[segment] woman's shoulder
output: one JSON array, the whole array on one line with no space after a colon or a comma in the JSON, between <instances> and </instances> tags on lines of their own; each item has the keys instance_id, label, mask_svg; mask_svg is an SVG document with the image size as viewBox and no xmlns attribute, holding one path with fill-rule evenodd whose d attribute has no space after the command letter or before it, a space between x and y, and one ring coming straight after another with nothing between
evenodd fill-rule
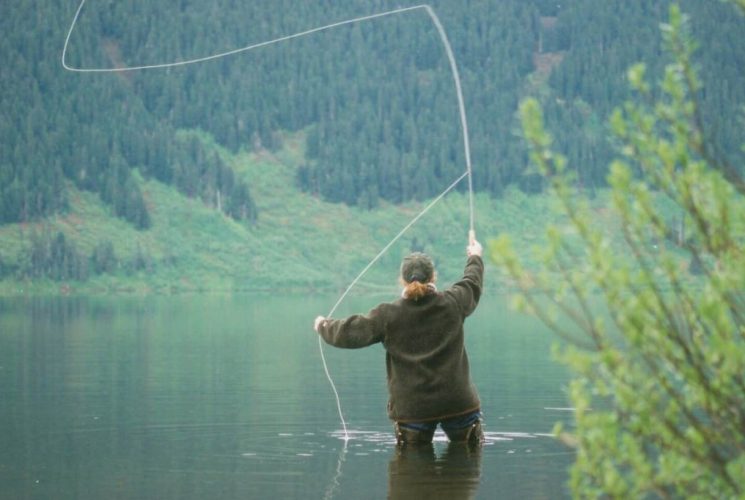
<instances>
[{"instance_id":1,"label":"woman's shoulder","mask_svg":"<svg viewBox=\"0 0 745 500\"><path fill-rule=\"evenodd\" d=\"M371 315L380 315L387 316L392 314L396 314L397 311L401 310L404 305L405 299L399 298L389 302L385 302L381 303L374 308L370 312Z\"/></svg>"}]
</instances>

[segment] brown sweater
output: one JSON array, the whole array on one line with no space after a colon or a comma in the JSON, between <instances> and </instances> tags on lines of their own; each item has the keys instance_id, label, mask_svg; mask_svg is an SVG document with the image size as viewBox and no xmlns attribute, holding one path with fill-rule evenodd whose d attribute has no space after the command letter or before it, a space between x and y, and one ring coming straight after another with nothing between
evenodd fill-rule
<instances>
[{"instance_id":1,"label":"brown sweater","mask_svg":"<svg viewBox=\"0 0 745 500\"><path fill-rule=\"evenodd\" d=\"M469 364L464 342L463 320L476 309L482 291L483 261L476 255L467 260L463 278L444 292L433 292L417 300L404 298L377 306L365 315L355 315L339 320L329 319L320 325L319 332L328 344L343 348L361 348L381 341L385 347L389 395L388 414L391 419L401 422L419 422L437 420L462 415L479 409L480 403L476 389L470 378Z\"/></svg>"}]
</instances>

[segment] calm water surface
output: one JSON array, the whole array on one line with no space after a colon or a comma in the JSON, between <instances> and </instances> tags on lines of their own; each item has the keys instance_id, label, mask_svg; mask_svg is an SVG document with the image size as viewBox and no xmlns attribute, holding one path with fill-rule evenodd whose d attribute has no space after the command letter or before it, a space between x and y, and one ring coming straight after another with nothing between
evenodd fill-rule
<instances>
[{"instance_id":1,"label":"calm water surface","mask_svg":"<svg viewBox=\"0 0 745 500\"><path fill-rule=\"evenodd\" d=\"M553 338L533 321L508 311L504 296L485 296L477 312L465 323L473 376L481 394L488 443L478 453L450 446L439 432L432 448L403 452L395 447L393 432L385 413L386 396L384 354L380 346L352 351L324 347L352 438L345 444L333 394L323 372L312 318L327 311L337 297L244 295L129 298L0 299L0 499L141 499L428 498L563 498L572 453L548 435L556 421L570 421L565 394L566 371L549 358ZM338 313L363 312L388 296L349 298Z\"/></svg>"}]
</instances>

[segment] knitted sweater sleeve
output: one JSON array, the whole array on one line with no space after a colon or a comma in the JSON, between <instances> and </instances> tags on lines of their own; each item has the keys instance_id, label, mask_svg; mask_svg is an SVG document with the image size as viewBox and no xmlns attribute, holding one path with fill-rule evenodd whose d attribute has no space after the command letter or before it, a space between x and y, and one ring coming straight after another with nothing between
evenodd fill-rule
<instances>
[{"instance_id":1,"label":"knitted sweater sleeve","mask_svg":"<svg viewBox=\"0 0 745 500\"><path fill-rule=\"evenodd\" d=\"M341 348L362 348L383 340L385 331L385 321L382 306L378 306L365 315L358 314L350 316L344 319L327 319L319 325L318 331L326 343Z\"/></svg>"},{"instance_id":2,"label":"knitted sweater sleeve","mask_svg":"<svg viewBox=\"0 0 745 500\"><path fill-rule=\"evenodd\" d=\"M446 292L458 303L463 317L469 316L474 311L478 304L482 291L484 266L482 258L478 255L469 257L465 268L463 277L450 288Z\"/></svg>"}]
</instances>

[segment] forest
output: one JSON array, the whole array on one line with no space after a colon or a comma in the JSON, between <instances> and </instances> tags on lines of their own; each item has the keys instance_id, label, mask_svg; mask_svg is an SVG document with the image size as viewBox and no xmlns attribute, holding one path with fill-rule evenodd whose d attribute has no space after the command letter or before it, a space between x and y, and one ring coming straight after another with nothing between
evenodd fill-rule
<instances>
[{"instance_id":1,"label":"forest","mask_svg":"<svg viewBox=\"0 0 745 500\"><path fill-rule=\"evenodd\" d=\"M422 10L351 25L228 57L184 67L119 73L70 73L61 66L61 52L77 4L52 0L12 3L3 10L0 52L3 58L0 135L0 225L38 220L68 210L70 186L96 194L115 216L144 232L151 226L151 211L140 187L142 179L155 179L239 222L251 225L258 215L250 181L240 177L216 151L184 130L205 134L226 151L273 151L281 147L284 133L303 133L305 154L295 173L296 188L328 201L374 209L382 200L393 204L430 198L464 171L465 162L452 75L434 25ZM554 148L567 156L577 183L591 192L604 186L613 145L607 140L607 115L630 95L625 77L628 66L643 59L654 75L666 62L660 47L659 28L671 2L639 0L564 0L438 0L431 3L447 31L460 71L469 123L475 189L497 198L511 185L529 194L543 192L542 178L530 167L516 114L520 100L533 95L544 105L548 129L555 131ZM386 0L294 2L287 0L154 2L150 1L104 2L91 0L84 5L68 46L67 64L83 68L113 68L202 57L359 16L399 8L400 3ZM742 166L742 109L736 104L745 102L745 25L728 6L715 0L685 0L678 3L691 18L694 37L706 40L697 54L704 85L699 100L720 156ZM60 233L35 242L25 264L0 265L0 274L76 278L107 270L113 253L106 241L89 256L78 255L72 242ZM132 269L144 267L133 258Z\"/></svg>"}]
</instances>

